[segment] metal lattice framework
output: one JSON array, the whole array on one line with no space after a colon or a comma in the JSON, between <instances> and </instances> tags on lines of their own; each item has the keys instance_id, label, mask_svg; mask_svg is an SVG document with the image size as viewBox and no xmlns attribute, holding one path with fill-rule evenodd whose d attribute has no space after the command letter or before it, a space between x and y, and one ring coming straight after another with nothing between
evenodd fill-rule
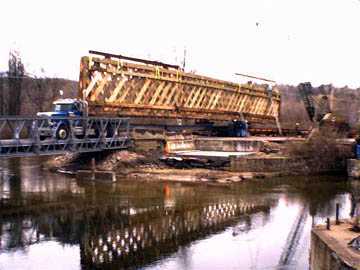
<instances>
[{"instance_id":1,"label":"metal lattice framework","mask_svg":"<svg viewBox=\"0 0 360 270\"><path fill-rule=\"evenodd\" d=\"M246 84L238 84L183 72L177 69L169 69L151 65L137 64L108 57L104 58L87 56L81 59L79 87L79 95L88 101L91 115L114 115L148 117L156 117L217 120L226 121L243 118L254 121L263 121L276 120L279 114L280 106L280 94L276 91L268 91L264 85Z\"/></svg>"},{"instance_id":2,"label":"metal lattice framework","mask_svg":"<svg viewBox=\"0 0 360 270\"><path fill-rule=\"evenodd\" d=\"M28 156L39 155L43 155L62 154L68 152L92 152L110 149L120 149L128 147L130 142L129 135L129 123L127 118L101 118L97 117L83 118L71 118L67 117L49 118L30 117L26 118L16 117L0 117L0 157ZM45 128L49 125L49 121L68 121L69 125L69 135L67 139L63 140L57 139L55 132L49 137L45 139L41 138L39 129ZM80 137L75 135L75 130L81 123L87 130L91 127L98 131L96 135L90 135L86 133ZM109 128L114 132L109 136L106 132Z\"/></svg>"}]
</instances>

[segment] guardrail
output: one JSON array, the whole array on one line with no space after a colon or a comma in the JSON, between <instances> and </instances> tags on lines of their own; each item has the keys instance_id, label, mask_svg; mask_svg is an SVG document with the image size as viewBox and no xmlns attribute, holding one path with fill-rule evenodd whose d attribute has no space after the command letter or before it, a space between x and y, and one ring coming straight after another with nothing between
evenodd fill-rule
<instances>
[{"instance_id":1,"label":"guardrail","mask_svg":"<svg viewBox=\"0 0 360 270\"><path fill-rule=\"evenodd\" d=\"M0 117L0 157L6 157L63 154L67 152L92 152L105 150L126 148L130 145L129 130L129 119L126 118L76 117L12 117ZM65 125L67 133L64 139L59 138L57 132L59 125Z\"/></svg>"}]
</instances>

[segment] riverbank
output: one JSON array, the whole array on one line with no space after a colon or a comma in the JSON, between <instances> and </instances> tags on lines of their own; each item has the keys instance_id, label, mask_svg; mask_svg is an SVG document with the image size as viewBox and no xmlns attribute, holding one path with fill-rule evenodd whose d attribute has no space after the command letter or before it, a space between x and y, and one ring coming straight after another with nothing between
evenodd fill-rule
<instances>
[{"instance_id":1,"label":"riverbank","mask_svg":"<svg viewBox=\"0 0 360 270\"><path fill-rule=\"evenodd\" d=\"M78 171L84 172L95 169L99 171L110 171L122 178L165 181L200 182L227 184L252 179L262 179L270 177L281 176L329 174L346 174L346 160L352 156L351 142L344 140L339 140L332 136L319 134L308 141L302 138L268 137L226 138L177 137L166 141L157 139L138 140L133 148L129 150L59 156L48 161L46 167L52 171L72 174L76 175ZM91 159L95 159L95 167L91 167Z\"/></svg>"},{"instance_id":2,"label":"riverbank","mask_svg":"<svg viewBox=\"0 0 360 270\"><path fill-rule=\"evenodd\" d=\"M234 183L255 178L263 178L271 176L278 176L279 174L273 173L237 172L231 172L228 166L216 166L210 165L206 168L207 161L196 159L188 159L184 161L177 159L169 158L159 153L146 154L127 151L120 151L101 155L97 154L84 157L81 155L69 155L56 157L47 161L45 167L53 172L70 174L80 178L90 176L87 172L91 172L91 159L94 158L96 164L95 169L99 172L103 171L112 172L119 178L124 179L155 181L214 183L224 184L227 183Z\"/></svg>"}]
</instances>

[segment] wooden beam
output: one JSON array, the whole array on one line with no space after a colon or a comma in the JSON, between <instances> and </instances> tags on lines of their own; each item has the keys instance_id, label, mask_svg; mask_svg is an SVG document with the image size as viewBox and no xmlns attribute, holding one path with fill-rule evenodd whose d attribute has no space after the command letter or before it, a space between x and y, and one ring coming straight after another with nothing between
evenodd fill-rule
<instances>
[{"instance_id":1,"label":"wooden beam","mask_svg":"<svg viewBox=\"0 0 360 270\"><path fill-rule=\"evenodd\" d=\"M163 104L164 105L166 106L169 105L171 100L175 93L176 94L177 94L178 86L178 84L175 84L175 85L171 90L167 98L167 100L166 98Z\"/></svg>"},{"instance_id":2,"label":"wooden beam","mask_svg":"<svg viewBox=\"0 0 360 270\"><path fill-rule=\"evenodd\" d=\"M90 99L91 101L95 101L100 93L103 93L103 90L108 81L109 78L111 78L109 74L106 74L102 79L100 83L97 88L93 91L92 95L90 95Z\"/></svg>"},{"instance_id":3,"label":"wooden beam","mask_svg":"<svg viewBox=\"0 0 360 270\"><path fill-rule=\"evenodd\" d=\"M166 82L164 81L162 82L161 82L155 91L154 95L153 95L152 99L151 99L149 104L152 105L154 104L160 93L164 87Z\"/></svg>"},{"instance_id":4,"label":"wooden beam","mask_svg":"<svg viewBox=\"0 0 360 270\"><path fill-rule=\"evenodd\" d=\"M91 92L98 81L102 79L102 77L100 73L96 72L94 76L92 77L91 81L87 87L87 88L82 91L83 97L85 99L89 96L90 92Z\"/></svg>"},{"instance_id":5,"label":"wooden beam","mask_svg":"<svg viewBox=\"0 0 360 270\"><path fill-rule=\"evenodd\" d=\"M169 89L175 84L172 83L168 83L168 84L164 89L162 92L162 93L158 101L158 104L163 104L166 99L167 98Z\"/></svg>"},{"instance_id":6,"label":"wooden beam","mask_svg":"<svg viewBox=\"0 0 360 270\"><path fill-rule=\"evenodd\" d=\"M191 101L189 105L189 107L193 107L196 102L198 101L198 97L202 89L203 88L198 88L198 89L194 95L194 96Z\"/></svg>"},{"instance_id":7,"label":"wooden beam","mask_svg":"<svg viewBox=\"0 0 360 270\"><path fill-rule=\"evenodd\" d=\"M117 97L124 85L127 80L127 78L123 78L118 84L114 90L113 91L110 97L105 99L106 102L110 103L115 101Z\"/></svg>"},{"instance_id":8,"label":"wooden beam","mask_svg":"<svg viewBox=\"0 0 360 270\"><path fill-rule=\"evenodd\" d=\"M203 88L202 91L202 93L198 99L197 104L196 102L195 107L200 107L201 104L204 98L207 93L207 92L206 88Z\"/></svg>"},{"instance_id":9,"label":"wooden beam","mask_svg":"<svg viewBox=\"0 0 360 270\"><path fill-rule=\"evenodd\" d=\"M149 79L147 79L144 84L140 91L137 95L135 100L134 103L137 104L140 102L143 97L143 96L151 82L153 82Z\"/></svg>"}]
</instances>

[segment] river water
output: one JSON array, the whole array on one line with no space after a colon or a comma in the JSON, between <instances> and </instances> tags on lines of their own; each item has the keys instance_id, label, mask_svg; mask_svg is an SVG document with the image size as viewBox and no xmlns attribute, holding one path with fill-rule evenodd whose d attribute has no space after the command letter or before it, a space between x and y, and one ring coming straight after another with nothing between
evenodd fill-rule
<instances>
[{"instance_id":1,"label":"river water","mask_svg":"<svg viewBox=\"0 0 360 270\"><path fill-rule=\"evenodd\" d=\"M314 224L324 223L326 217L334 217L336 202L341 205L340 217L346 218L350 215L353 184L342 177L305 177L259 180L222 187L202 184L191 184L156 182L148 181L119 181L115 183L103 181L78 180L67 176L51 173L43 169L41 159L0 160L0 269L226 269L309 269L310 230Z\"/></svg>"}]
</instances>

